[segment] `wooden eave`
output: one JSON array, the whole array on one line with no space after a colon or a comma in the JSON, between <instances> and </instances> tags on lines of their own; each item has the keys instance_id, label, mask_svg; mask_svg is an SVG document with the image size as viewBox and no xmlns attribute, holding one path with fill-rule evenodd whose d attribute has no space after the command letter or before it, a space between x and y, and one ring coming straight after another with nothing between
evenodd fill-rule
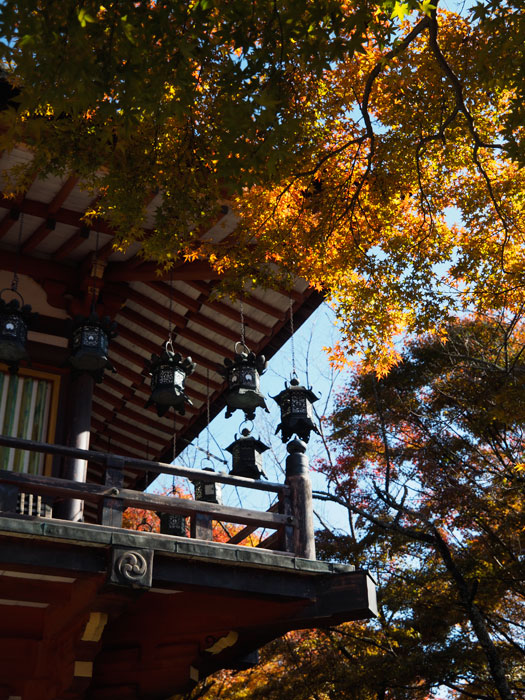
<instances>
[{"instance_id":1,"label":"wooden eave","mask_svg":"<svg viewBox=\"0 0 525 700\"><path fill-rule=\"evenodd\" d=\"M197 371L187 380L187 392L193 403L184 416L176 416L177 451L182 450L206 425L206 396L209 389L212 418L223 408L225 384L216 370L226 356L232 356L235 341L240 338L240 307L226 299L218 301L211 298L218 277L205 262L178 263L171 272L161 274L153 263L143 261L138 254L139 245L135 244L124 254L113 249L113 231L106 221L97 220L88 228L82 217L94 202L81 188L81 184L75 175L59 177L36 178L25 195L12 199L0 196L0 270L21 275L20 290L23 295L23 276L29 276L44 289L48 305L57 310L58 319L51 314L42 316L34 330L47 337L29 334L30 353L39 358L35 365L54 363L57 368L66 362L68 352L64 342L69 333L66 318L86 309L87 290L95 283L101 292L101 311L111 316L118 323L119 335L110 345L110 359L118 371L115 375L107 371L104 382L95 388L91 443L92 449L114 451L168 462L173 456L174 413L158 418L153 409L144 407L149 394L149 378L144 368L153 351L158 352L167 338L170 324L174 330L174 349L197 361ZM247 345L253 350L270 358L290 336L288 317L291 298L295 329L316 309L323 297L299 279L292 293L257 289L243 299ZM222 216L202 234L217 241L224 240L237 224L234 213L225 205ZM18 162L27 162L31 154L21 148L2 155L0 165L2 171ZM97 262L103 264L103 275L97 279L92 276L98 240ZM156 198L149 204L147 226L152 227ZM51 336L57 338L57 347L44 346ZM19 224L23 214L23 228L19 247Z\"/></svg>"}]
</instances>

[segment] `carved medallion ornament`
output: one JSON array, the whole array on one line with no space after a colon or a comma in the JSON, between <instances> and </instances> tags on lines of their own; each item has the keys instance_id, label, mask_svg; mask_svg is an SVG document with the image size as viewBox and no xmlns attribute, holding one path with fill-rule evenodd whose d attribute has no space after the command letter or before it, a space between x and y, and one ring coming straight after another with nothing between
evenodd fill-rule
<instances>
[{"instance_id":1,"label":"carved medallion ornament","mask_svg":"<svg viewBox=\"0 0 525 700\"><path fill-rule=\"evenodd\" d=\"M143 555L138 552L127 552L120 556L116 565L120 574L125 578L133 582L143 577L147 571L147 563Z\"/></svg>"},{"instance_id":2,"label":"carved medallion ornament","mask_svg":"<svg viewBox=\"0 0 525 700\"><path fill-rule=\"evenodd\" d=\"M121 548L114 548L112 552L112 565L110 577L110 582L126 586L145 588L151 587L152 575L153 551L145 549L139 550L128 550Z\"/></svg>"}]
</instances>

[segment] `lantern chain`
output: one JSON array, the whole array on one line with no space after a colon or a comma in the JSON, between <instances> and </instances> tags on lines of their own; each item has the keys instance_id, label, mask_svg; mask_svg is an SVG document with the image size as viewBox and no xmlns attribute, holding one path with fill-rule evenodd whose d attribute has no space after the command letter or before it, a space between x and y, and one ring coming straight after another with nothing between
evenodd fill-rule
<instances>
[{"instance_id":1,"label":"lantern chain","mask_svg":"<svg viewBox=\"0 0 525 700\"><path fill-rule=\"evenodd\" d=\"M291 349L292 371L292 377L297 377L296 365L295 354L294 329L293 314L293 303L291 295L289 301L289 315L290 321L291 343Z\"/></svg>"},{"instance_id":2,"label":"lantern chain","mask_svg":"<svg viewBox=\"0 0 525 700\"><path fill-rule=\"evenodd\" d=\"M176 457L177 440L176 419L176 415L174 418L174 422L173 443L173 461L175 461Z\"/></svg>"},{"instance_id":3,"label":"lantern chain","mask_svg":"<svg viewBox=\"0 0 525 700\"><path fill-rule=\"evenodd\" d=\"M240 308L241 330L241 342L245 349L247 349L246 343L245 332L245 327L244 306L242 300L240 300Z\"/></svg>"},{"instance_id":4,"label":"lantern chain","mask_svg":"<svg viewBox=\"0 0 525 700\"><path fill-rule=\"evenodd\" d=\"M170 269L170 284L169 305L168 328L168 340L166 344L166 350L169 346L169 350L173 351L173 330L172 326L173 308L173 269Z\"/></svg>"},{"instance_id":5,"label":"lantern chain","mask_svg":"<svg viewBox=\"0 0 525 700\"><path fill-rule=\"evenodd\" d=\"M11 284L11 290L16 293L18 292L18 285L19 281L18 272L18 268L21 246L21 241L23 226L24 214L22 211L20 214L20 221L18 235L17 250L13 275L13 278Z\"/></svg>"},{"instance_id":6,"label":"lantern chain","mask_svg":"<svg viewBox=\"0 0 525 700\"><path fill-rule=\"evenodd\" d=\"M206 373L206 410L207 420L206 443L206 453L209 460L210 458L210 398L209 375L209 368L207 368Z\"/></svg>"},{"instance_id":7,"label":"lantern chain","mask_svg":"<svg viewBox=\"0 0 525 700\"><path fill-rule=\"evenodd\" d=\"M92 272L96 277L98 273L98 263L99 241L99 233L97 230L96 235L95 250L94 263L93 267L94 273ZM92 290L91 309L91 313L95 313L96 307L97 293L98 289L95 282L93 285Z\"/></svg>"}]
</instances>

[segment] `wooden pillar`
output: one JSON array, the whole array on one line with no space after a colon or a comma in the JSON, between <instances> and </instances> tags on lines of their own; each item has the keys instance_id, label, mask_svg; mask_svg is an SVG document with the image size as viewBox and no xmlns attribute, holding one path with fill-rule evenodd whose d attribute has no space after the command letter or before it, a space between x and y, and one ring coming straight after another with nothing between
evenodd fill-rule
<instances>
[{"instance_id":1,"label":"wooden pillar","mask_svg":"<svg viewBox=\"0 0 525 700\"><path fill-rule=\"evenodd\" d=\"M76 376L73 380L71 386L69 445L79 449L89 450L93 391L94 387L94 378L89 374L83 373ZM87 461L79 458L70 458L66 463L64 478L82 483L86 482ZM78 499L70 499L61 505L59 517L67 520L76 521L83 521L83 501Z\"/></svg>"},{"instance_id":2,"label":"wooden pillar","mask_svg":"<svg viewBox=\"0 0 525 700\"><path fill-rule=\"evenodd\" d=\"M296 556L316 560L313 518L313 505L312 492L309 474L309 465L306 453L306 445L302 440L294 439L286 446L289 453L286 462L286 483L290 488L292 513L295 521L294 534L294 549Z\"/></svg>"}]
</instances>

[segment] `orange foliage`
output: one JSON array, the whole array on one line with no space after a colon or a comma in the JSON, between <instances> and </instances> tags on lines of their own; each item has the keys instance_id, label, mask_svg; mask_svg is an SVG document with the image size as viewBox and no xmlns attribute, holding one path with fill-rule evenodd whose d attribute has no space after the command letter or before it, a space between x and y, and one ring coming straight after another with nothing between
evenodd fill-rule
<instances>
[{"instance_id":1,"label":"orange foliage","mask_svg":"<svg viewBox=\"0 0 525 700\"><path fill-rule=\"evenodd\" d=\"M123 518L123 528L139 531L160 533L160 518L157 512L138 508L128 508L124 511ZM221 543L227 543L230 539L245 527L241 525L227 524L213 520L212 527L213 541ZM175 487L175 491L173 488L166 488L158 493L184 499L192 499L193 495L179 487ZM258 531L244 538L241 544L248 546L256 547L261 540L261 535ZM186 534L189 536L189 522L187 518Z\"/></svg>"}]
</instances>

